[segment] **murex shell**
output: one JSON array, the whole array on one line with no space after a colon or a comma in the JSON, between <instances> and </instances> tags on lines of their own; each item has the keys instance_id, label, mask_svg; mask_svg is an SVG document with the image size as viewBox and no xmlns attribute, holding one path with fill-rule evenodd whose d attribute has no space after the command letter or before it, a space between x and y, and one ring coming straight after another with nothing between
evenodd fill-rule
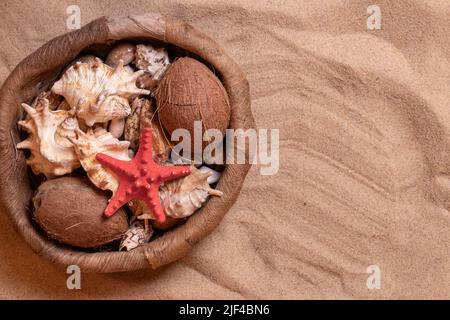
<instances>
[{"instance_id":1,"label":"murex shell","mask_svg":"<svg viewBox=\"0 0 450 320\"><path fill-rule=\"evenodd\" d=\"M221 197L223 194L221 191L215 190L210 187L207 180L212 174L211 172L203 172L193 167L191 175L187 176L182 179L171 181L162 186L160 190L160 198L167 215L174 218L184 218L191 215L200 208L207 200L210 195Z\"/></svg>"},{"instance_id":2,"label":"murex shell","mask_svg":"<svg viewBox=\"0 0 450 320\"><path fill-rule=\"evenodd\" d=\"M189 176L168 182L161 186L159 193L161 202L166 215L172 218L179 219L189 217L205 203L210 195L221 197L223 194L221 191L212 189L206 180L213 174L210 172L203 172L192 166L192 172ZM143 207L137 206L134 212L135 215L139 215L138 219L151 219L153 218L152 214Z\"/></svg>"},{"instance_id":3,"label":"murex shell","mask_svg":"<svg viewBox=\"0 0 450 320\"><path fill-rule=\"evenodd\" d=\"M96 153L104 153L110 156L118 159L127 161L131 159L128 152L129 145L129 141L121 141L115 138L107 131L103 127L98 127L94 129L89 129L86 134L80 130L76 130L77 137L71 140L74 146L75 151L80 161L83 168L94 185L103 190L109 190L114 193L118 187L118 181L111 172L104 168L96 159Z\"/></svg>"},{"instance_id":4,"label":"murex shell","mask_svg":"<svg viewBox=\"0 0 450 320\"><path fill-rule=\"evenodd\" d=\"M54 111L50 110L50 101L44 98L34 103L36 109L26 104L22 104L22 106L28 114L28 118L17 123L29 133L28 138L17 145L17 149L30 149L31 155L26 162L32 169L35 174L43 174L48 178L52 178L70 173L80 165L69 138L75 137L75 131L78 130L78 122L68 111L62 110Z\"/></svg>"},{"instance_id":5,"label":"murex shell","mask_svg":"<svg viewBox=\"0 0 450 320\"><path fill-rule=\"evenodd\" d=\"M113 119L127 117L130 113L129 100L138 95L149 95L150 91L138 88L136 85L137 78L142 75L145 71L139 71L132 74L126 71L121 62L116 68L112 68L105 64L100 59L96 59L94 63L78 63L69 68L63 75L60 80L55 83L52 88L52 92L63 96L72 108L76 110L77 116L85 121L86 125L92 126L96 123L103 123Z\"/></svg>"}]
</instances>

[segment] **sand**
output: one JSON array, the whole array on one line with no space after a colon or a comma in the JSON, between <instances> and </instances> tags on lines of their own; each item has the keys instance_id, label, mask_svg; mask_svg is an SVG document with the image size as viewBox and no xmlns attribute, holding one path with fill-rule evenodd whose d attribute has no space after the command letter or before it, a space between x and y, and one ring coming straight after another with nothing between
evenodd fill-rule
<instances>
[{"instance_id":1,"label":"sand","mask_svg":"<svg viewBox=\"0 0 450 320\"><path fill-rule=\"evenodd\" d=\"M259 128L280 129L280 171L274 176L261 176L258 165L252 168L237 202L214 233L197 245L188 257L156 272L146 271L108 275L82 274L82 290L67 290L65 272L33 253L11 227L5 214L0 214L0 298L86 299L101 298L132 299L185 299L212 298L263 299L450 298L450 214L448 210L450 203L450 107L450 49L447 32L450 21L450 7L447 0L376 1L382 12L382 30L366 29L367 8L373 1L352 0L312 1L283 0L251 1L125 1L76 1L81 8L82 25L99 16L157 11L184 19L218 40L243 67L251 85L252 108ZM65 32L66 7L75 1L2 1L0 25L0 83L4 80L18 62L51 38ZM381 269L381 289L367 289L367 267L375 264Z\"/></svg>"}]
</instances>

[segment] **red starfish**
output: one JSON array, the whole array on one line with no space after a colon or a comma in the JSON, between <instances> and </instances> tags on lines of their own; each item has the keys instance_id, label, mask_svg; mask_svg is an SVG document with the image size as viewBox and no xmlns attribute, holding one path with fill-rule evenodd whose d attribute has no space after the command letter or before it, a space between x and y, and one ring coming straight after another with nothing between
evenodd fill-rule
<instances>
[{"instance_id":1,"label":"red starfish","mask_svg":"<svg viewBox=\"0 0 450 320\"><path fill-rule=\"evenodd\" d=\"M119 180L119 186L114 196L110 199L109 203L104 212L107 217L112 216L118 209L131 200L136 199L144 201L150 211L154 214L156 221L161 223L165 222L165 217L163 208L160 202L159 193L160 184L166 181L189 175L192 169L188 166L162 166L155 163L152 156L152 146L153 134L151 128L146 128L142 130L139 150L133 159L129 161L122 161L101 153L96 154L96 159L104 166L110 169L116 175Z\"/></svg>"}]
</instances>

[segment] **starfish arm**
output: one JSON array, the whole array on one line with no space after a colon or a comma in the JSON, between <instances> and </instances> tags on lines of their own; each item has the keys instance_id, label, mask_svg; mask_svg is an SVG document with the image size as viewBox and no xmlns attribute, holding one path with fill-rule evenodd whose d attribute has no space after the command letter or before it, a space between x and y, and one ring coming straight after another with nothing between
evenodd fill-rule
<instances>
[{"instance_id":1,"label":"starfish arm","mask_svg":"<svg viewBox=\"0 0 450 320\"><path fill-rule=\"evenodd\" d=\"M131 175L128 167L129 167L128 161L125 161L117 159L103 153L97 153L96 156L96 160L103 166L109 169L115 173L119 175L125 175L126 177L130 177Z\"/></svg>"},{"instance_id":2,"label":"starfish arm","mask_svg":"<svg viewBox=\"0 0 450 320\"><path fill-rule=\"evenodd\" d=\"M153 155L152 146L153 136L153 132L151 128L144 128L141 133L141 140L139 145L139 149L137 154L136 157L140 159L147 160L147 162L153 162Z\"/></svg>"},{"instance_id":3,"label":"starfish arm","mask_svg":"<svg viewBox=\"0 0 450 320\"><path fill-rule=\"evenodd\" d=\"M165 180L171 180L189 175L192 171L192 168L189 166L159 166L160 168L161 174L161 178Z\"/></svg>"},{"instance_id":4,"label":"starfish arm","mask_svg":"<svg viewBox=\"0 0 450 320\"><path fill-rule=\"evenodd\" d=\"M128 197L126 192L127 188L121 185L120 185L114 196L111 198L106 208L105 207L104 213L106 217L110 217L114 215L119 209L129 201L131 200L129 196Z\"/></svg>"},{"instance_id":5,"label":"starfish arm","mask_svg":"<svg viewBox=\"0 0 450 320\"><path fill-rule=\"evenodd\" d=\"M152 187L149 192L148 195L144 200L146 204L149 211L153 213L154 216L156 221L160 223L164 223L166 219L163 208L160 201L158 187Z\"/></svg>"}]
</instances>

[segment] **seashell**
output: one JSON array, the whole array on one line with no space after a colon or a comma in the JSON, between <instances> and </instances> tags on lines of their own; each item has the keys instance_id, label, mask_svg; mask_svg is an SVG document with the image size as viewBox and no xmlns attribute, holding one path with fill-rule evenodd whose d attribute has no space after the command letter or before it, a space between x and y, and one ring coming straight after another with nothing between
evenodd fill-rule
<instances>
[{"instance_id":1,"label":"seashell","mask_svg":"<svg viewBox=\"0 0 450 320\"><path fill-rule=\"evenodd\" d=\"M72 111L72 110L74 111L70 106L68 102L66 100L62 100L64 101L61 101L57 108L57 110L61 110Z\"/></svg>"},{"instance_id":2,"label":"seashell","mask_svg":"<svg viewBox=\"0 0 450 320\"><path fill-rule=\"evenodd\" d=\"M122 61L123 65L126 66L132 62L135 58L136 46L130 43L121 43L114 47L109 53L106 59L105 63L111 67L115 68L116 67L120 64L120 61Z\"/></svg>"},{"instance_id":3,"label":"seashell","mask_svg":"<svg viewBox=\"0 0 450 320\"><path fill-rule=\"evenodd\" d=\"M160 198L166 214L167 215L173 218L185 218L191 215L205 203L210 195L218 196L220 197L224 194L220 191L210 188L207 179L213 174L210 172L203 172L193 167L191 175L185 177L177 180L168 182L160 188Z\"/></svg>"},{"instance_id":4,"label":"seashell","mask_svg":"<svg viewBox=\"0 0 450 320\"><path fill-rule=\"evenodd\" d=\"M170 60L167 51L163 48L156 48L151 45L141 45L136 45L136 50L135 59L134 63L137 68L145 71L151 75L154 80L160 80L162 76L170 64Z\"/></svg>"},{"instance_id":5,"label":"seashell","mask_svg":"<svg viewBox=\"0 0 450 320\"><path fill-rule=\"evenodd\" d=\"M59 145L64 147L73 149L73 145L71 141L69 140L76 138L76 132L79 128L77 119L73 117L69 117L64 120L64 122L57 128L55 136L55 142Z\"/></svg>"},{"instance_id":6,"label":"seashell","mask_svg":"<svg viewBox=\"0 0 450 320\"><path fill-rule=\"evenodd\" d=\"M157 115L154 100L140 99L143 100L142 104L140 116L140 130L143 130L145 128L152 128L153 136L153 143L152 147L153 151L153 156L154 160L157 160L160 164L164 164L168 158L172 145L171 141L166 137Z\"/></svg>"},{"instance_id":7,"label":"seashell","mask_svg":"<svg viewBox=\"0 0 450 320\"><path fill-rule=\"evenodd\" d=\"M159 192L161 203L167 216L175 219L179 219L189 217L205 203L210 195L222 197L223 193L221 191L215 190L210 187L207 180L212 174L211 172L203 172L193 167L190 175L183 178L168 182L161 186ZM148 211L144 204L138 203L131 204L131 209L135 215L140 216L140 219L153 219L152 213Z\"/></svg>"},{"instance_id":8,"label":"seashell","mask_svg":"<svg viewBox=\"0 0 450 320\"><path fill-rule=\"evenodd\" d=\"M131 159L128 152L129 145L129 141L120 141L112 136L113 135L100 126L94 129L90 128L86 133L80 130L76 130L77 136L75 139L71 139L76 153L83 168L94 185L103 190L109 190L114 193L118 187L118 181L113 174L100 164L96 159L96 153L104 153L118 159L127 161Z\"/></svg>"},{"instance_id":9,"label":"seashell","mask_svg":"<svg viewBox=\"0 0 450 320\"><path fill-rule=\"evenodd\" d=\"M47 233L49 237L69 245L85 248L95 248L121 238L128 228L127 216L124 210L120 209L114 216L107 219L104 218L103 212L107 204L108 199L107 195L96 188L91 184L87 178L77 177L62 177L57 179L49 180L40 185L33 199L34 208L33 217L38 223Z\"/></svg>"},{"instance_id":10,"label":"seashell","mask_svg":"<svg viewBox=\"0 0 450 320\"><path fill-rule=\"evenodd\" d=\"M142 89L136 88L136 79L142 75L143 71L139 71L131 74L124 70L123 64L120 64L114 69L103 63L99 58L93 63L85 63L75 64L66 71L59 81L54 84L52 88L52 92L62 95L68 102L71 107L75 109L78 117L84 120L87 126L92 126L96 123L104 123L113 119L127 117L130 113L129 99L138 95L148 95L150 91Z\"/></svg>"},{"instance_id":11,"label":"seashell","mask_svg":"<svg viewBox=\"0 0 450 320\"><path fill-rule=\"evenodd\" d=\"M191 137L195 137L194 125L195 121L202 121L202 135L208 129L217 129L223 134L228 126L230 120L231 110L227 93L219 79L202 63L194 59L188 57L184 57L177 60L171 64L164 76L161 80L155 93L156 99L158 103L158 114L164 128L170 135L177 129L181 128L186 129L190 132ZM212 141L206 142L202 145L205 147ZM192 148L193 152L197 151Z\"/></svg>"},{"instance_id":12,"label":"seashell","mask_svg":"<svg viewBox=\"0 0 450 320\"><path fill-rule=\"evenodd\" d=\"M83 63L92 64L98 59L101 61L101 59L93 55L89 54L78 57L74 60L68 65L63 69L62 74L63 74L74 65Z\"/></svg>"},{"instance_id":13,"label":"seashell","mask_svg":"<svg viewBox=\"0 0 450 320\"><path fill-rule=\"evenodd\" d=\"M131 74L134 74L135 72L135 71L132 67L128 65L129 66L124 66L124 70ZM142 77L142 76L138 78L137 81ZM143 89L145 88L142 88L138 86L138 88Z\"/></svg>"},{"instance_id":14,"label":"seashell","mask_svg":"<svg viewBox=\"0 0 450 320\"><path fill-rule=\"evenodd\" d=\"M145 128L153 128L153 158L162 164L167 160L172 146L170 140L166 138L156 113L154 101L137 97L132 104L132 115L126 119L125 135L125 139L129 141L134 151L136 151L139 145L139 141L140 131Z\"/></svg>"},{"instance_id":15,"label":"seashell","mask_svg":"<svg viewBox=\"0 0 450 320\"><path fill-rule=\"evenodd\" d=\"M60 104L64 101L62 97L55 94L49 91L46 91L39 93L37 97L36 97L31 105L34 109L42 109L45 103L47 103L43 100L47 99L49 103L49 109L53 111L57 109Z\"/></svg>"},{"instance_id":16,"label":"seashell","mask_svg":"<svg viewBox=\"0 0 450 320\"><path fill-rule=\"evenodd\" d=\"M110 121L109 128L108 130L114 138L119 138L123 135L125 126L125 119L121 118L123 119L114 119Z\"/></svg>"},{"instance_id":17,"label":"seashell","mask_svg":"<svg viewBox=\"0 0 450 320\"><path fill-rule=\"evenodd\" d=\"M212 184L216 183L220 179L221 173L210 168L205 166L203 166L199 168L200 171L206 173L211 173L211 174L207 179L208 184Z\"/></svg>"},{"instance_id":18,"label":"seashell","mask_svg":"<svg viewBox=\"0 0 450 320\"><path fill-rule=\"evenodd\" d=\"M135 99L131 106L131 112L130 116L126 118L124 133L124 139L130 142L130 148L134 151L136 151L139 144L140 134L140 116L141 110L143 103L143 99Z\"/></svg>"},{"instance_id":19,"label":"seashell","mask_svg":"<svg viewBox=\"0 0 450 320\"><path fill-rule=\"evenodd\" d=\"M152 92L155 92L158 86L159 82L158 80L154 80L151 75L147 74L144 74L138 78L137 81L137 85L139 88L148 90Z\"/></svg>"},{"instance_id":20,"label":"seashell","mask_svg":"<svg viewBox=\"0 0 450 320\"><path fill-rule=\"evenodd\" d=\"M149 242L150 239L153 233L152 227L134 218L129 228L125 233L123 237L119 247L119 251L122 251L124 248L127 252L145 243Z\"/></svg>"},{"instance_id":21,"label":"seashell","mask_svg":"<svg viewBox=\"0 0 450 320\"><path fill-rule=\"evenodd\" d=\"M80 57L75 60L75 63L78 64L82 63L93 64L98 60L102 61L101 60L101 59L93 55L89 54L88 54Z\"/></svg>"},{"instance_id":22,"label":"seashell","mask_svg":"<svg viewBox=\"0 0 450 320\"><path fill-rule=\"evenodd\" d=\"M78 130L78 124L76 119L70 116L69 112L60 110L56 111L50 110L50 102L45 98L36 103L36 109L26 104L21 104L30 118L17 123L29 133L29 137L25 140L16 145L18 149L30 149L31 155L26 161L35 174L44 174L47 178L51 178L70 173L81 165L80 164L69 139L74 136L75 130Z\"/></svg>"}]
</instances>

